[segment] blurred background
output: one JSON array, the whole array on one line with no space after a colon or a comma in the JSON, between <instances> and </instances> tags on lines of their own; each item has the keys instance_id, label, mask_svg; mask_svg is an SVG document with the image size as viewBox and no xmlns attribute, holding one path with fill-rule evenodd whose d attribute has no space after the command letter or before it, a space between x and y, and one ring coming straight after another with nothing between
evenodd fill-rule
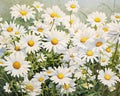
<instances>
[{"instance_id":1,"label":"blurred background","mask_svg":"<svg viewBox=\"0 0 120 96\"><path fill-rule=\"evenodd\" d=\"M82 13L83 16L85 14L86 15L93 11L102 11L106 13L108 15L109 15L115 12L120 12L120 0L77 0L79 1L80 9L80 14ZM22 4L33 5L31 4L35 1L41 1L39 2L44 3L45 7L49 7L53 5L57 5L60 6L63 11L65 11L65 9L64 4L68 1L70 0L0 0L0 16L1 16L5 19L9 19L10 15L10 13L8 12L10 12L9 8L13 6L11 5L18 4Z\"/></svg>"}]
</instances>

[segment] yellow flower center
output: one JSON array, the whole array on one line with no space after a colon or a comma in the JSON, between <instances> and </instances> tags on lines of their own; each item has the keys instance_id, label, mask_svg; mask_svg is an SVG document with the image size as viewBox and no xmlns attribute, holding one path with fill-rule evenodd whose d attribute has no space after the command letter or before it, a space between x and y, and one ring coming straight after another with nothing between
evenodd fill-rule
<instances>
[{"instance_id":1,"label":"yellow flower center","mask_svg":"<svg viewBox=\"0 0 120 96\"><path fill-rule=\"evenodd\" d=\"M109 52L107 53L111 52L111 49L110 48L106 48L106 52Z\"/></svg>"},{"instance_id":2,"label":"yellow flower center","mask_svg":"<svg viewBox=\"0 0 120 96\"><path fill-rule=\"evenodd\" d=\"M15 46L14 50L18 51L22 50L20 48L20 46Z\"/></svg>"},{"instance_id":3,"label":"yellow flower center","mask_svg":"<svg viewBox=\"0 0 120 96\"><path fill-rule=\"evenodd\" d=\"M42 28L38 28L37 31L39 32L43 32L44 29Z\"/></svg>"},{"instance_id":4,"label":"yellow flower center","mask_svg":"<svg viewBox=\"0 0 120 96\"><path fill-rule=\"evenodd\" d=\"M66 91L67 90L70 88L70 85L68 84L64 84L63 87Z\"/></svg>"},{"instance_id":5,"label":"yellow flower center","mask_svg":"<svg viewBox=\"0 0 120 96\"><path fill-rule=\"evenodd\" d=\"M112 77L108 74L105 74L104 78L107 80L110 80L111 78Z\"/></svg>"},{"instance_id":6,"label":"yellow flower center","mask_svg":"<svg viewBox=\"0 0 120 96\"><path fill-rule=\"evenodd\" d=\"M100 47L103 43L101 42L97 42L96 45L96 47Z\"/></svg>"},{"instance_id":7,"label":"yellow flower center","mask_svg":"<svg viewBox=\"0 0 120 96\"><path fill-rule=\"evenodd\" d=\"M19 69L21 67L21 63L17 61L16 60L13 64L13 66L15 69Z\"/></svg>"},{"instance_id":8,"label":"yellow flower center","mask_svg":"<svg viewBox=\"0 0 120 96\"><path fill-rule=\"evenodd\" d=\"M81 43L85 43L88 39L87 37L82 37L80 40Z\"/></svg>"},{"instance_id":9,"label":"yellow flower center","mask_svg":"<svg viewBox=\"0 0 120 96\"><path fill-rule=\"evenodd\" d=\"M97 17L93 20L96 22L100 22L102 20L98 17Z\"/></svg>"},{"instance_id":10,"label":"yellow flower center","mask_svg":"<svg viewBox=\"0 0 120 96\"><path fill-rule=\"evenodd\" d=\"M120 19L120 16L118 15L116 15L115 18Z\"/></svg>"},{"instance_id":11,"label":"yellow flower center","mask_svg":"<svg viewBox=\"0 0 120 96\"><path fill-rule=\"evenodd\" d=\"M53 45L57 45L59 41L58 40L57 38L53 38L51 41L51 42Z\"/></svg>"},{"instance_id":12,"label":"yellow flower center","mask_svg":"<svg viewBox=\"0 0 120 96\"><path fill-rule=\"evenodd\" d=\"M28 43L29 46L32 47L34 46L35 42L33 40L29 40Z\"/></svg>"},{"instance_id":13,"label":"yellow flower center","mask_svg":"<svg viewBox=\"0 0 120 96\"><path fill-rule=\"evenodd\" d=\"M34 86L31 84L27 84L26 87L27 90L32 91L34 90Z\"/></svg>"},{"instance_id":14,"label":"yellow flower center","mask_svg":"<svg viewBox=\"0 0 120 96\"><path fill-rule=\"evenodd\" d=\"M82 74L86 74L88 72L84 69L81 70Z\"/></svg>"},{"instance_id":15,"label":"yellow flower center","mask_svg":"<svg viewBox=\"0 0 120 96\"><path fill-rule=\"evenodd\" d=\"M106 27L103 28L104 32L108 32L108 28Z\"/></svg>"},{"instance_id":16,"label":"yellow flower center","mask_svg":"<svg viewBox=\"0 0 120 96\"><path fill-rule=\"evenodd\" d=\"M71 4L70 7L71 8L73 9L77 7L76 6L75 4Z\"/></svg>"},{"instance_id":17,"label":"yellow flower center","mask_svg":"<svg viewBox=\"0 0 120 96\"><path fill-rule=\"evenodd\" d=\"M51 74L53 72L50 70L46 70L46 73Z\"/></svg>"},{"instance_id":18,"label":"yellow flower center","mask_svg":"<svg viewBox=\"0 0 120 96\"><path fill-rule=\"evenodd\" d=\"M107 60L105 58L101 58L101 62L105 62Z\"/></svg>"},{"instance_id":19,"label":"yellow flower center","mask_svg":"<svg viewBox=\"0 0 120 96\"><path fill-rule=\"evenodd\" d=\"M56 12L54 12L49 15L53 18L60 18L60 14L59 16Z\"/></svg>"},{"instance_id":20,"label":"yellow flower center","mask_svg":"<svg viewBox=\"0 0 120 96\"><path fill-rule=\"evenodd\" d=\"M45 80L43 79L45 78L41 77L38 79L40 83L41 82Z\"/></svg>"},{"instance_id":21,"label":"yellow flower center","mask_svg":"<svg viewBox=\"0 0 120 96\"><path fill-rule=\"evenodd\" d=\"M70 54L70 57L72 58L76 57L72 54Z\"/></svg>"},{"instance_id":22,"label":"yellow flower center","mask_svg":"<svg viewBox=\"0 0 120 96\"><path fill-rule=\"evenodd\" d=\"M21 33L18 31L15 32L16 36L17 35Z\"/></svg>"},{"instance_id":23,"label":"yellow flower center","mask_svg":"<svg viewBox=\"0 0 120 96\"><path fill-rule=\"evenodd\" d=\"M39 6L41 5L36 5L35 7L36 9L41 7Z\"/></svg>"},{"instance_id":24,"label":"yellow flower center","mask_svg":"<svg viewBox=\"0 0 120 96\"><path fill-rule=\"evenodd\" d=\"M87 56L93 56L94 54L92 50L88 50L86 53Z\"/></svg>"},{"instance_id":25,"label":"yellow flower center","mask_svg":"<svg viewBox=\"0 0 120 96\"><path fill-rule=\"evenodd\" d=\"M12 32L13 30L13 28L12 27L8 27L7 30L8 32Z\"/></svg>"},{"instance_id":26,"label":"yellow flower center","mask_svg":"<svg viewBox=\"0 0 120 96\"><path fill-rule=\"evenodd\" d=\"M0 60L0 65L3 64L2 60L1 62Z\"/></svg>"},{"instance_id":27,"label":"yellow flower center","mask_svg":"<svg viewBox=\"0 0 120 96\"><path fill-rule=\"evenodd\" d=\"M25 10L21 10L20 13L22 16L26 16L27 15L27 11Z\"/></svg>"},{"instance_id":28,"label":"yellow flower center","mask_svg":"<svg viewBox=\"0 0 120 96\"><path fill-rule=\"evenodd\" d=\"M59 79L63 79L64 78L64 74L62 73L58 73L57 76Z\"/></svg>"},{"instance_id":29,"label":"yellow flower center","mask_svg":"<svg viewBox=\"0 0 120 96\"><path fill-rule=\"evenodd\" d=\"M71 24L75 23L73 22L75 21L71 19L69 22Z\"/></svg>"}]
</instances>

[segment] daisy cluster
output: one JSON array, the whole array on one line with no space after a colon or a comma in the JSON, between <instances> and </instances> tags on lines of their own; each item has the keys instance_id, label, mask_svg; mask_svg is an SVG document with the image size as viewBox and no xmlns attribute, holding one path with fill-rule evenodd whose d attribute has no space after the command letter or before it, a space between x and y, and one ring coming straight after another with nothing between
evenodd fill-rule
<instances>
[{"instance_id":1,"label":"daisy cluster","mask_svg":"<svg viewBox=\"0 0 120 96\"><path fill-rule=\"evenodd\" d=\"M21 5L17 4L12 6L10 10L11 17L9 21L6 21L0 18L0 73L1 71L0 80L1 87L0 94L2 96L63 96L118 96L120 91L119 86L120 78L120 42L120 13L114 13L107 17L105 13L96 11L88 14L85 22L82 22L77 14L79 11L80 7L77 0L69 0L64 6L68 12L66 13L60 9L58 5L54 5L48 8L40 2L36 1L31 5Z\"/></svg>"}]
</instances>

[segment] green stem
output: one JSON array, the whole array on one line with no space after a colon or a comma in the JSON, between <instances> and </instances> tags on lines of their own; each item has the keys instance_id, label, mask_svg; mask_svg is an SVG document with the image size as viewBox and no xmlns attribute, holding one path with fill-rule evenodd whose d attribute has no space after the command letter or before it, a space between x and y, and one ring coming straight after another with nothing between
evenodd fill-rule
<instances>
[{"instance_id":1,"label":"green stem","mask_svg":"<svg viewBox=\"0 0 120 96\"><path fill-rule=\"evenodd\" d=\"M51 31L54 25L55 19L53 19L52 25L50 29L50 31Z\"/></svg>"},{"instance_id":2,"label":"green stem","mask_svg":"<svg viewBox=\"0 0 120 96\"><path fill-rule=\"evenodd\" d=\"M112 62L114 62L116 56L119 43L119 40L117 40L115 48L115 52L114 53Z\"/></svg>"}]
</instances>

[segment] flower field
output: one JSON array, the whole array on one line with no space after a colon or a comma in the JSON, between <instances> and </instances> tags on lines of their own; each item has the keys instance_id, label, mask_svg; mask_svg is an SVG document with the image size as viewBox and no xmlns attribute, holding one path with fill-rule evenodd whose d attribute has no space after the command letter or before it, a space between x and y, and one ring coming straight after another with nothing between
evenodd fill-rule
<instances>
[{"instance_id":1,"label":"flower field","mask_svg":"<svg viewBox=\"0 0 120 96\"><path fill-rule=\"evenodd\" d=\"M1 16L0 19L0 81L0 96L120 96L120 13L114 12L108 17L105 12L99 11L92 12L86 16L84 22L80 19L78 14L80 7L80 5L77 0L69 0L64 4L65 10L61 10L60 6L54 5L50 7L45 6L43 3L36 1L31 5L23 4L16 4L10 7L10 20L4 20ZM84 13L80 15L85 15Z\"/></svg>"}]
</instances>

